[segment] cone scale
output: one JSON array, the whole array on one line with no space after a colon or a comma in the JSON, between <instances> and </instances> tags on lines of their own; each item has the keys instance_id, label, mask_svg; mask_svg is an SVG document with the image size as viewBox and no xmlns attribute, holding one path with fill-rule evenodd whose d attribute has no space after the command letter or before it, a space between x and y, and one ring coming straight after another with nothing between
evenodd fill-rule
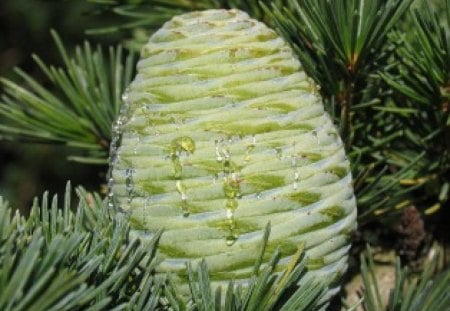
<instances>
[{"instance_id":1,"label":"cone scale","mask_svg":"<svg viewBox=\"0 0 450 311\"><path fill-rule=\"evenodd\" d=\"M272 30L238 10L211 10L190 13L175 17L154 34L142 49L136 77L125 94L121 114L115 125L111 151L111 177L109 181L111 202L122 212L130 216L133 234L147 240L159 230L164 229L157 254L163 259L159 272L173 272L181 288L186 285L185 261L198 262L203 258L207 261L214 285L225 285L231 280L246 284L260 249L265 227L270 222L271 232L267 247L268 255L278 248L282 255L280 270L301 244L305 245L309 277L339 278L346 268L351 233L356 227L356 209L349 166L342 143L330 118L325 112L317 87L306 75L290 47ZM330 295L339 288L333 284Z\"/></svg>"}]
</instances>

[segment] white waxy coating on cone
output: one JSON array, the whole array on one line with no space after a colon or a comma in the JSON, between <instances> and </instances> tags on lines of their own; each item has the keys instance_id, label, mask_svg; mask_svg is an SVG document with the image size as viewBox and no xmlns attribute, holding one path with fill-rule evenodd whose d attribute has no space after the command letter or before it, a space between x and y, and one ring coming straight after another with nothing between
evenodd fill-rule
<instances>
[{"instance_id":1,"label":"white waxy coating on cone","mask_svg":"<svg viewBox=\"0 0 450 311\"><path fill-rule=\"evenodd\" d=\"M356 226L356 210L348 162L339 136L324 108L316 86L306 75L290 47L274 31L240 11L212 10L176 16L153 35L143 49L137 75L124 97L125 105L117 124L112 147L112 163L111 196L116 205L131 216L134 233L146 239L160 229L164 229L159 248L159 255L165 258L159 270L176 272L181 283L185 282L185 262L206 259L215 283L222 284L231 280L246 282L260 248L265 225L270 221L272 229L268 246L268 255L279 246L285 264L301 243L305 243L311 275L322 275L328 278L339 276L346 268L347 253L350 246L349 236Z\"/></svg>"}]
</instances>

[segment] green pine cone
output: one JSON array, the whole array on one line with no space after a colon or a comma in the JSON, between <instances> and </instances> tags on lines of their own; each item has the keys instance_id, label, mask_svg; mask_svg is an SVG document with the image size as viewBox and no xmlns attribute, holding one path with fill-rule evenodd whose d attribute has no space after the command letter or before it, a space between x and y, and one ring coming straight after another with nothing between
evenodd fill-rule
<instances>
[{"instance_id":1,"label":"green pine cone","mask_svg":"<svg viewBox=\"0 0 450 311\"><path fill-rule=\"evenodd\" d=\"M165 259L159 269L163 272L171 271L178 275L180 287L186 284L185 262L206 259L215 285L222 285L231 280L244 283L251 274L266 226L269 221L272 229L268 245L269 254L279 247L283 257L280 268L287 263L300 244L305 243L310 277L338 278L345 271L350 241L350 234L356 227L356 209L349 166L342 143L330 118L325 112L317 87L306 75L290 47L274 31L240 11L211 10L190 13L175 17L154 34L142 50L137 76L124 96L124 106L116 125L111 154L111 173L110 185L112 202L131 217L134 233L145 240L160 229L164 229L159 248L159 255ZM337 281L330 290L330 295L338 289Z\"/></svg>"}]
</instances>

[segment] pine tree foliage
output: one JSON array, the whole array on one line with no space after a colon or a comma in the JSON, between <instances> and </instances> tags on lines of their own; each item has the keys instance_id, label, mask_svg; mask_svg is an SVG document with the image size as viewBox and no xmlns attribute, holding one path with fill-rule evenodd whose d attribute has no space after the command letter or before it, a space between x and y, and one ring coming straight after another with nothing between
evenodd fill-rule
<instances>
[{"instance_id":1,"label":"pine tree foliage","mask_svg":"<svg viewBox=\"0 0 450 311\"><path fill-rule=\"evenodd\" d=\"M254 267L253 274L247 287L243 287L230 282L224 292L220 287L212 293L208 270L206 262L202 261L195 271L189 263L187 267L190 291L189 303L191 304L191 310L202 311L217 310L230 311L234 310L251 311L260 311L281 310L285 311L318 310L324 306L323 300L329 280L315 280L311 278L303 279L306 268L306 262L302 246L298 249L297 253L293 256L287 268L281 273L276 273L276 267L281 257L281 253L277 250L272 256L268 264L263 266L261 264L265 251L265 246L269 238L270 224L266 229L260 253ZM172 295L172 304L181 309L178 301L178 305Z\"/></svg>"},{"instance_id":2,"label":"pine tree foliage","mask_svg":"<svg viewBox=\"0 0 450 311\"><path fill-rule=\"evenodd\" d=\"M154 258L159 234L144 248L138 240L130 239L128 222L125 217L116 215L105 207L99 196L86 193L81 187L76 190L78 202L74 213L70 185L68 183L62 207L58 203L58 197L54 196L51 203L47 192L40 202L36 199L28 217L23 217L17 212L13 217L7 203L0 198L0 306L2 310L190 310L194 311L229 310L255 311L264 310L317 310L323 308L322 301L328 280L303 279L306 263L301 246L285 270L280 273L274 270L281 255L276 250L269 264L262 266L261 261L270 232L270 225L266 230L260 253L255 263L253 276L248 287L244 288L231 282L226 289L212 292L207 265L203 262L195 268L188 264L187 272L191 290L187 297L180 295L170 283L170 276L154 275L158 262ZM434 277L437 260L433 261L416 281L412 281L407 269L402 269L397 261L396 281L387 308L382 305L372 256L369 248L368 254L361 257L361 267L365 289L363 293L365 310L443 310L449 303L450 296L447 290L450 277L449 269Z\"/></svg>"},{"instance_id":3,"label":"pine tree foliage","mask_svg":"<svg viewBox=\"0 0 450 311\"><path fill-rule=\"evenodd\" d=\"M262 8L257 0L249 0L245 1L239 0L199 0L195 1L183 0L144 0L140 1L126 0L86 0L96 5L97 11L102 12L106 12L110 11L120 18L120 25L119 23L106 27L88 30L88 34L107 34L107 33L132 31L140 27L151 31L158 28L173 16L194 10L201 10L217 8L238 8L245 11L255 18L262 18L264 15ZM145 44L149 35L147 31L145 38L134 37L135 41L131 45L132 48L139 49L141 44ZM283 1L277 0L277 4Z\"/></svg>"},{"instance_id":4,"label":"pine tree foliage","mask_svg":"<svg viewBox=\"0 0 450 311\"><path fill-rule=\"evenodd\" d=\"M130 240L128 236L129 225L125 217L115 216L105 208L99 196L91 197L82 188L77 189L79 202L76 206L76 212L72 212L72 202L70 185L68 184L61 209L58 203L58 197L54 196L50 203L48 193L45 193L40 203L36 199L28 217L24 217L17 213L12 217L11 210L4 201L0 201L0 310L97 310L114 309L118 310L133 306L135 310L145 310L144 306L154 305L158 303L162 282L155 280L152 274L155 266L154 255L158 235L145 249L138 240Z\"/></svg>"},{"instance_id":5,"label":"pine tree foliage","mask_svg":"<svg viewBox=\"0 0 450 311\"><path fill-rule=\"evenodd\" d=\"M384 305L380 291L381 287L374 273L376 269L371 249L367 246L367 252L361 256L361 266L364 288L362 295L364 299L362 303L365 311L379 311L383 310L396 311L447 310L450 302L450 293L448 290L448 285L450 281L450 269L435 275L437 264L437 254L417 279L413 278L407 268L401 268L400 261L397 257L394 288L391 289L387 305Z\"/></svg>"},{"instance_id":6,"label":"pine tree foliage","mask_svg":"<svg viewBox=\"0 0 450 311\"><path fill-rule=\"evenodd\" d=\"M36 63L45 74L49 81L53 84L51 92L39 82L20 69L16 69L17 74L23 79L23 83L19 84L5 78L0 78L0 83L3 87L3 93L1 97L0 113L6 120L5 124L0 124L0 132L11 139L17 139L42 142L61 143L80 151L75 153L71 159L89 163L106 163L111 135L111 125L119 112L122 94L132 78L135 62L133 53L124 52L122 47L110 48L106 53L99 47L93 49L90 44L86 42L83 47L77 47L72 57L70 57L57 33L52 30L52 34L64 64L63 69L46 65L42 59L35 55L33 57Z\"/></svg>"},{"instance_id":7,"label":"pine tree foliage","mask_svg":"<svg viewBox=\"0 0 450 311\"><path fill-rule=\"evenodd\" d=\"M411 159L409 165L400 170L393 172L387 170L387 157L374 158L374 154L379 154L383 147L400 134L387 132L380 138L374 137L372 123L382 121L382 128L386 126L383 121L374 117L370 110L371 106L384 100L373 90L378 81L373 77L379 70L388 64L392 52L387 43L388 35L410 6L411 1L371 1L353 0L349 1L288 1L287 5L279 5L265 6L265 10L278 31L292 44L306 71L321 87L321 91L329 106L329 111L337 117L342 137L346 144L350 156L355 178L355 190L358 202L360 224L372 220L375 212L387 206L395 206L402 200L405 189L399 187L400 180L408 176L408 171L419 159Z\"/></svg>"},{"instance_id":8,"label":"pine tree foliage","mask_svg":"<svg viewBox=\"0 0 450 311\"><path fill-rule=\"evenodd\" d=\"M313 310L322 306L322 297L326 292L327 280L302 279L306 269L306 261L301 247L292 259L285 271L275 271L281 253L276 251L268 265L261 265L270 232L270 225L266 230L260 253L256 260L250 285L244 288L231 282L224 293L220 288L213 294L207 265L203 262L197 267L188 266L188 276L190 283L190 295L184 297L169 283L170 276L154 275L158 262L155 258L156 248L160 235L156 235L145 248L138 239L131 239L129 233L129 223L125 215L117 215L106 207L99 196L90 194L81 188L76 189L78 202L73 212L70 183L68 183L61 207L55 194L51 200L46 192L40 202L36 199L28 217L19 214L11 215L12 210L0 196L0 310L159 310L163 309L200 311L219 310L241 310L245 311L268 310Z\"/></svg>"},{"instance_id":9,"label":"pine tree foliage","mask_svg":"<svg viewBox=\"0 0 450 311\"><path fill-rule=\"evenodd\" d=\"M395 91L395 99L390 106L378 108L392 111L395 115L396 127L404 129L403 140L398 142L399 148L388 150L393 164L401 166L396 160L401 160L406 153L409 157L414 157L421 152L425 155L415 168L417 172L415 178L404 180L402 183L426 187L426 191L421 197L424 204L428 204L427 213L431 213L443 206L449 201L450 175L450 32L450 1L446 0L446 17L441 23L438 14L427 5L413 10L411 14L414 27L417 31L415 36L406 36L399 31L392 33L393 40L400 42L400 46L396 49L396 60L399 65L393 70L387 71L381 74L383 78Z\"/></svg>"},{"instance_id":10,"label":"pine tree foliage","mask_svg":"<svg viewBox=\"0 0 450 311\"><path fill-rule=\"evenodd\" d=\"M394 0L386 1L377 0L371 1L351 0L353 1L290 1L284 6L279 5L265 6L265 10L279 31L291 42L308 74L321 85L323 94L334 102L340 112L341 135L345 141L350 140L350 114L353 104L360 104L362 92L367 85L370 75L376 72L386 55L383 50L388 34L409 7L411 1Z\"/></svg>"},{"instance_id":11,"label":"pine tree foliage","mask_svg":"<svg viewBox=\"0 0 450 311\"><path fill-rule=\"evenodd\" d=\"M306 70L322 87L322 94L329 99L330 111L340 115L339 122L343 138L347 143L356 181L355 186L358 202L360 223L368 222L378 215L394 212L411 203L412 192L426 183L437 190L438 202L430 207L430 212L442 205L448 200L449 183L444 176L448 176L449 150L448 92L449 24L439 25L439 15L433 11L429 3L423 3L424 10L414 9L414 27L419 33L418 37L409 35L401 26L411 1L288 1L287 5L264 6L272 22L286 39L291 42ZM402 98L388 96L392 91L403 94ZM406 138L410 148L398 148ZM447 5L446 18L450 15ZM390 72L399 72L394 77Z\"/></svg>"}]
</instances>

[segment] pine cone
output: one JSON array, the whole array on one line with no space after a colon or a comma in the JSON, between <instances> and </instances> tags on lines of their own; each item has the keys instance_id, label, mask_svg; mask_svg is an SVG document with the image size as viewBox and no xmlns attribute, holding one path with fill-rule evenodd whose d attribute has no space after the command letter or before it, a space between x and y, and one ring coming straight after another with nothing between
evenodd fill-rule
<instances>
[{"instance_id":1,"label":"pine cone","mask_svg":"<svg viewBox=\"0 0 450 311\"><path fill-rule=\"evenodd\" d=\"M124 96L124 107L116 124L111 153L111 195L113 203L131 218L134 234L146 240L159 230L165 229L159 244L159 254L164 260L159 268L159 272L173 272L181 289L186 285L185 261L196 263L205 257L214 285L225 285L231 280L243 284L247 282L260 249L262 236L269 221L272 228L265 262L275 249L280 248L283 257L279 269L283 268L301 243L305 243L310 277L336 278L329 295L338 290L339 276L345 271L351 234L356 225L356 209L349 164L340 138L324 108L317 86L306 75L290 46L272 30L238 10L211 10L189 13L175 17L154 34L142 50L137 75Z\"/></svg>"}]
</instances>

